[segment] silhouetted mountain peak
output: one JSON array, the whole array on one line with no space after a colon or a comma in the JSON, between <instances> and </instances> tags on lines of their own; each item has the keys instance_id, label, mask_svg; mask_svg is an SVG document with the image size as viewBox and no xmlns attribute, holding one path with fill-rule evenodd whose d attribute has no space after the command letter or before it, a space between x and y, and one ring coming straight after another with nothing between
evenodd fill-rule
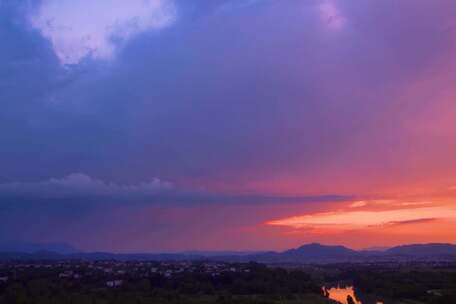
<instances>
[{"instance_id":1,"label":"silhouetted mountain peak","mask_svg":"<svg viewBox=\"0 0 456 304\"><path fill-rule=\"evenodd\" d=\"M309 243L311 244L306 244L294 249L289 250L284 252L283 254L288 255L294 255L303 257L314 258L319 258L323 257L328 258L344 256L352 256L357 254L357 252L351 249L341 246L324 245L317 243Z\"/></svg>"}]
</instances>

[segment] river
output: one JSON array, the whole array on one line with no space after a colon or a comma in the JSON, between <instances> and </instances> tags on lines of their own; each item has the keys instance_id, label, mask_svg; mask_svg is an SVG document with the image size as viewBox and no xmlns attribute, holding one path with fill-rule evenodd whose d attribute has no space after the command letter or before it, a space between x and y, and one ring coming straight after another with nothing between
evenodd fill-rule
<instances>
[{"instance_id":1,"label":"river","mask_svg":"<svg viewBox=\"0 0 456 304\"><path fill-rule=\"evenodd\" d=\"M347 302L349 295L353 300L355 304L363 304L360 300L356 297L354 287L352 286L346 286L344 287L338 286L336 287L331 287L329 288L323 287L323 291L327 294L329 298L338 302L342 304L351 304ZM373 303L379 304L383 304L383 302L381 301L377 301ZM364 304L368 304L369 303L364 303Z\"/></svg>"}]
</instances>

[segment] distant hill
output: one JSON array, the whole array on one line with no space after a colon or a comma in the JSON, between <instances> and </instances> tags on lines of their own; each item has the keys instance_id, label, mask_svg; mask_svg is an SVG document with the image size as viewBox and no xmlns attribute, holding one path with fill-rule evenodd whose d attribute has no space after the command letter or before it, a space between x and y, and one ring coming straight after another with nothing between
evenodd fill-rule
<instances>
[{"instance_id":1,"label":"distant hill","mask_svg":"<svg viewBox=\"0 0 456 304\"><path fill-rule=\"evenodd\" d=\"M371 247L365 248L361 251L369 252L373 252L371 251L378 252L383 252L391 248L392 247L387 247L380 246L376 247Z\"/></svg>"},{"instance_id":2,"label":"distant hill","mask_svg":"<svg viewBox=\"0 0 456 304\"><path fill-rule=\"evenodd\" d=\"M262 254L245 257L253 261L268 263L329 263L350 262L357 263L381 261L407 261L411 259L419 261L444 260L456 261L456 245L448 244L433 244L407 245L399 246L381 250L364 250L356 251L343 246L331 246L315 243L304 245L296 249L292 249L282 252L270 252Z\"/></svg>"},{"instance_id":3,"label":"distant hill","mask_svg":"<svg viewBox=\"0 0 456 304\"><path fill-rule=\"evenodd\" d=\"M200 251L197 250L193 251L187 251L179 252L178 254L188 255L192 255L206 257L228 256L245 256L264 253L264 251Z\"/></svg>"},{"instance_id":4,"label":"distant hill","mask_svg":"<svg viewBox=\"0 0 456 304\"><path fill-rule=\"evenodd\" d=\"M68 244L64 243L30 243L18 241L7 241L5 242L0 242L0 252L12 252L25 253L48 252L52 252L60 254L72 254L80 252L79 250Z\"/></svg>"},{"instance_id":5,"label":"distant hill","mask_svg":"<svg viewBox=\"0 0 456 304\"><path fill-rule=\"evenodd\" d=\"M191 252L152 254L148 253L122 254L99 252L84 253L76 251L73 247L60 244L39 244L11 247L13 246L0 247L0 260L11 259L34 260L56 260L63 259L86 260L148 260L161 261L206 260L234 262L246 262L253 261L263 263L288 263L292 264L333 263L339 263L350 262L357 263L381 261L408 261L412 260L421 261L447 260L456 261L456 245L450 244L417 244L398 246L382 251L372 251L366 250L358 251L342 246L329 246L315 243L280 252L264 252L256 253L234 252ZM58 250L49 250L51 247Z\"/></svg>"},{"instance_id":6,"label":"distant hill","mask_svg":"<svg viewBox=\"0 0 456 304\"><path fill-rule=\"evenodd\" d=\"M347 248L343 246L333 246L323 245L316 243L307 244L295 249L291 249L278 254L280 256L288 260L296 259L302 261L310 260L333 259L343 259L358 256L358 252Z\"/></svg>"},{"instance_id":7,"label":"distant hill","mask_svg":"<svg viewBox=\"0 0 456 304\"><path fill-rule=\"evenodd\" d=\"M121 254L101 252L62 254L48 251L39 251L31 253L6 251L7 252L0 252L0 260L86 260L91 261L100 260L137 261L184 261L190 260L194 261L199 260L208 260L208 257L192 255L178 254L150 254L146 253L128 254Z\"/></svg>"},{"instance_id":8,"label":"distant hill","mask_svg":"<svg viewBox=\"0 0 456 304\"><path fill-rule=\"evenodd\" d=\"M324 262L336 262L343 259L344 261L354 259L360 255L357 251L341 246L333 246L323 245L316 243L304 245L295 249L287 250L283 252L270 252L247 257L255 261L269 263L301 263Z\"/></svg>"},{"instance_id":9,"label":"distant hill","mask_svg":"<svg viewBox=\"0 0 456 304\"><path fill-rule=\"evenodd\" d=\"M444 243L432 243L430 244L418 244L404 245L391 248L385 251L386 254L391 255L421 256L456 256L456 245Z\"/></svg>"},{"instance_id":10,"label":"distant hill","mask_svg":"<svg viewBox=\"0 0 456 304\"><path fill-rule=\"evenodd\" d=\"M349 256L358 255L358 253L354 250L347 248L343 246L333 246L323 245L316 243L307 244L295 249L291 249L286 251L282 253L283 255L299 257L304 258L313 258L328 257L332 258L336 257L345 257Z\"/></svg>"}]
</instances>

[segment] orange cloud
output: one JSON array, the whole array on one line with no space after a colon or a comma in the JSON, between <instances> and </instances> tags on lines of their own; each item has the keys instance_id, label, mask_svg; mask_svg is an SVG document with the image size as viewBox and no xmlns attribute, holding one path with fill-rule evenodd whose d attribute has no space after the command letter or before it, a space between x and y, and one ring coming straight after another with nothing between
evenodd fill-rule
<instances>
[{"instance_id":1,"label":"orange cloud","mask_svg":"<svg viewBox=\"0 0 456 304\"><path fill-rule=\"evenodd\" d=\"M456 206L447 204L439 205L431 205L431 202L408 202L386 201L378 201L368 202L364 201L362 202L355 202L349 205L349 209L343 209L339 210L315 213L290 217L268 221L266 225L290 227L294 229L310 228L327 229L332 229L336 228L341 230L354 229L364 229L370 227L401 223L416 223L431 219L456 220ZM375 210L375 207L384 203L388 209ZM361 210L353 210L353 208L365 208Z\"/></svg>"}]
</instances>

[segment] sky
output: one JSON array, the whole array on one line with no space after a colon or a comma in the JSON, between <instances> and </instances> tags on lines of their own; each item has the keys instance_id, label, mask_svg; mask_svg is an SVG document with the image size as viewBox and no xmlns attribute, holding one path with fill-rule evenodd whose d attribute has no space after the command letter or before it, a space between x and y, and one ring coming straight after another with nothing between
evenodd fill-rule
<instances>
[{"instance_id":1,"label":"sky","mask_svg":"<svg viewBox=\"0 0 456 304\"><path fill-rule=\"evenodd\" d=\"M361 248L415 243L456 242L456 88L456 2L452 0L365 0L129 0L0 0L0 243L13 240L44 243L64 242L86 251L141 252L170 252L186 250L283 250L311 242Z\"/></svg>"}]
</instances>

